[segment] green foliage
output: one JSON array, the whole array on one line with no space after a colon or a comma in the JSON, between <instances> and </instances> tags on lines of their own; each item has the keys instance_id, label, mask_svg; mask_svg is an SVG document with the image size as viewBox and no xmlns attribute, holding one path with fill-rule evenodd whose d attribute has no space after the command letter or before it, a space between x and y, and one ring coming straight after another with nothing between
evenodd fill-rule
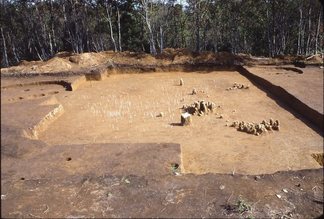
<instances>
[{"instance_id":1,"label":"green foliage","mask_svg":"<svg viewBox=\"0 0 324 219\"><path fill-rule=\"evenodd\" d=\"M239 199L237 203L237 207L240 214L242 214L242 213L251 211L251 209L252 209L250 205L241 198L243 197L239 197Z\"/></svg>"},{"instance_id":2,"label":"green foliage","mask_svg":"<svg viewBox=\"0 0 324 219\"><path fill-rule=\"evenodd\" d=\"M320 1L300 0L209 0L202 1L196 0L189 0L183 5L174 0L159 1L147 0L148 4L147 12L153 35L154 43L159 50L167 47L176 48L185 48L201 51L207 50L214 51L231 51L235 53L249 53L255 55L275 56L281 54L289 54L308 55L323 51L323 22ZM61 0L42 1L38 0L2 0L0 11L0 22L4 35L1 39L1 50L6 51L9 65L15 64L22 60L48 59L58 52L64 50L78 52L110 50L114 48L106 10L108 2L111 15L113 37L119 43L117 8L120 13L120 21L121 45L124 50L150 52L149 34L142 0L71 0L67 1ZM2 67L6 63L4 53L2 53Z\"/></svg>"}]
</instances>

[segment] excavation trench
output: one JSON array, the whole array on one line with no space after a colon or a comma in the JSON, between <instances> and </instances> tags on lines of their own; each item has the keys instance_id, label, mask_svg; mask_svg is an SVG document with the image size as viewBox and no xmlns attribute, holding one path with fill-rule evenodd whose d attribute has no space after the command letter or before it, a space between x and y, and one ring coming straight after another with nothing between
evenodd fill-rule
<instances>
[{"instance_id":1,"label":"excavation trench","mask_svg":"<svg viewBox=\"0 0 324 219\"><path fill-rule=\"evenodd\" d=\"M306 118L306 125L313 124L309 126L323 136L323 114L312 108L303 102L283 88L274 84L267 80L252 73L242 66L237 66L237 71L247 78L253 82L261 89L267 92L271 98L275 99L277 101L281 101L278 103L296 116L304 121Z\"/></svg>"},{"instance_id":2,"label":"excavation trench","mask_svg":"<svg viewBox=\"0 0 324 219\"><path fill-rule=\"evenodd\" d=\"M314 137L309 127L321 135L320 131L322 115L298 99L283 88L255 75L242 66L202 64L190 64L188 65L150 66L138 65L117 65L110 67L102 68L84 73L81 82L92 80L100 81L109 76L105 82L91 83L84 83L82 88L69 99L61 98L65 113L58 118L55 122L48 126L40 122L40 126L36 128L39 133L39 139L51 145L60 145L72 139L81 144L99 142L133 143L152 142L166 142L171 140L182 145L180 166L183 173L194 173L221 172L264 173L291 168L292 160L301 159L301 164L294 163L291 169L301 169L318 165L310 155L313 152L303 151L302 146L309 140L316 149L319 144L318 136ZM219 109L218 115L210 115L194 118L193 127L183 127L169 125L180 121L179 108L184 104L190 104L202 98L224 104L224 108ZM249 136L245 133L240 133L230 127L225 128L225 120L231 121L239 119L249 122L260 122L264 119L269 120L270 116L274 119L281 119L283 126L281 131L262 136ZM267 160L261 164L256 158L263 149L271 153L278 151L285 154L289 150L299 150L281 164L265 157L261 158ZM235 81L246 84L251 83L255 85L246 90L226 91L227 86L231 86ZM185 82L185 86L179 86L179 80L182 76ZM189 94L195 86L199 94L193 95ZM164 112L164 117L155 117L160 112ZM228 116L223 119L219 117L223 113ZM74 90L71 82L69 90ZM41 83L54 83L48 80ZM303 154L308 154L307 158L303 158ZM276 161L283 158L281 154ZM172 165L173 172L177 167ZM63 83L59 79L55 83ZM294 114L298 121L290 115ZM36 135L28 135L34 139ZM146 74L131 74L133 73L148 73ZM38 81L31 84L36 86ZM204 89L207 93L199 91ZM66 129L63 133L61 127ZM236 114L234 109L240 112ZM255 111L255 107L260 108Z\"/></svg>"},{"instance_id":3,"label":"excavation trench","mask_svg":"<svg viewBox=\"0 0 324 219\"><path fill-rule=\"evenodd\" d=\"M283 88L274 84L267 80L252 73L242 66L240 65L217 65L210 63L203 63L201 64L174 64L165 66L145 65L135 65L117 64L115 65L113 71L112 68L107 69L108 74L111 73L141 73L164 72L195 72L206 73L214 71L237 71L252 82L256 84L259 88L265 91L269 96L271 98L278 102L279 100L279 104L302 120L317 132L322 135L324 135L322 131L324 126L323 119L323 114L312 108L303 102ZM292 71L302 75L303 71L300 69L292 67L276 67L276 69L282 69L288 71Z\"/></svg>"}]
</instances>

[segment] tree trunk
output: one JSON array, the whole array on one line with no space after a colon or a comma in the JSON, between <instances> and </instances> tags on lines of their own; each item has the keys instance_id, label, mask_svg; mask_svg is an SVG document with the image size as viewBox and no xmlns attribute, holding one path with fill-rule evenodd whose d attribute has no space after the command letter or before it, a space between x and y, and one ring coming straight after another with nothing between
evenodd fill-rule
<instances>
[{"instance_id":1,"label":"tree trunk","mask_svg":"<svg viewBox=\"0 0 324 219\"><path fill-rule=\"evenodd\" d=\"M267 8L266 12L267 20L267 31L268 47L268 56L271 57L272 46L271 42L270 31L270 19L268 6L265 8ZM244 36L245 38L245 35ZM246 44L246 41L245 42Z\"/></svg>"},{"instance_id":2,"label":"tree trunk","mask_svg":"<svg viewBox=\"0 0 324 219\"><path fill-rule=\"evenodd\" d=\"M271 56L273 57L275 55L276 51L276 41L275 26L275 17L276 19L275 10L275 1L273 0L272 3L272 47Z\"/></svg>"},{"instance_id":3,"label":"tree trunk","mask_svg":"<svg viewBox=\"0 0 324 219\"><path fill-rule=\"evenodd\" d=\"M163 46L164 48L163 41L163 30L161 25L160 28L160 53L164 52L163 51Z\"/></svg>"},{"instance_id":4,"label":"tree trunk","mask_svg":"<svg viewBox=\"0 0 324 219\"><path fill-rule=\"evenodd\" d=\"M315 52L317 55L318 51L318 41L320 29L320 25L321 21L320 23L321 19L321 10L320 10L318 18L317 31L316 30L315 45Z\"/></svg>"},{"instance_id":5,"label":"tree trunk","mask_svg":"<svg viewBox=\"0 0 324 219\"><path fill-rule=\"evenodd\" d=\"M16 64L17 63L19 62L19 60L18 56L16 52L16 48L14 43L11 38L9 33L7 33L9 41L11 45L12 50Z\"/></svg>"},{"instance_id":6,"label":"tree trunk","mask_svg":"<svg viewBox=\"0 0 324 219\"><path fill-rule=\"evenodd\" d=\"M149 33L150 52L152 55L156 55L157 54L155 46L153 31L152 30L149 17L148 12L148 5L147 0L142 0L142 4L144 9L144 14L145 14L144 16L145 20Z\"/></svg>"},{"instance_id":7,"label":"tree trunk","mask_svg":"<svg viewBox=\"0 0 324 219\"><path fill-rule=\"evenodd\" d=\"M306 55L309 55L310 53L310 48L308 47L310 47L311 31L311 8L310 6L308 13L308 33L306 45Z\"/></svg>"},{"instance_id":8,"label":"tree trunk","mask_svg":"<svg viewBox=\"0 0 324 219\"><path fill-rule=\"evenodd\" d=\"M120 13L118 7L117 9L117 14L118 28L118 41L119 49L120 53L122 51L121 36L121 28L120 17Z\"/></svg>"},{"instance_id":9,"label":"tree trunk","mask_svg":"<svg viewBox=\"0 0 324 219\"><path fill-rule=\"evenodd\" d=\"M299 8L300 19L299 24L298 38L297 51L297 55L300 55L301 53L301 40L302 24L303 15L302 12L302 8Z\"/></svg>"},{"instance_id":10,"label":"tree trunk","mask_svg":"<svg viewBox=\"0 0 324 219\"><path fill-rule=\"evenodd\" d=\"M106 6L106 12L109 25L110 33L111 40L113 44L114 48L114 51L117 52L117 48L115 40L113 35L113 31L111 17L111 6L108 6L108 2L105 6Z\"/></svg>"},{"instance_id":11,"label":"tree trunk","mask_svg":"<svg viewBox=\"0 0 324 219\"><path fill-rule=\"evenodd\" d=\"M3 46L4 50L3 53L3 57L4 67L8 67L9 65L7 53L6 42L4 36L3 29L1 26L1 33L3 41Z\"/></svg>"},{"instance_id":12,"label":"tree trunk","mask_svg":"<svg viewBox=\"0 0 324 219\"><path fill-rule=\"evenodd\" d=\"M199 8L198 3L196 3L195 8L195 16L196 14L195 18L196 32L196 52L200 52L200 24L199 13L197 8L198 6Z\"/></svg>"}]
</instances>

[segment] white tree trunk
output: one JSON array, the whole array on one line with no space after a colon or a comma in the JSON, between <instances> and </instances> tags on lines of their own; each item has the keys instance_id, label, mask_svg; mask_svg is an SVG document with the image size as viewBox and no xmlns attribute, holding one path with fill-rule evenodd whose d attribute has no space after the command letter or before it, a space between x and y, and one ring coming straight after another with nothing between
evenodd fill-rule
<instances>
[{"instance_id":1,"label":"white tree trunk","mask_svg":"<svg viewBox=\"0 0 324 219\"><path fill-rule=\"evenodd\" d=\"M315 52L317 55L318 51L318 40L320 29L320 25L321 21L320 23L321 19L321 11L320 11L318 19L318 23L317 28L315 40Z\"/></svg>"},{"instance_id":2,"label":"white tree trunk","mask_svg":"<svg viewBox=\"0 0 324 219\"><path fill-rule=\"evenodd\" d=\"M1 26L1 33L3 41L4 53L3 51L4 66L7 67L9 65L8 60L7 51L5 38L4 37L3 29Z\"/></svg>"},{"instance_id":3,"label":"white tree trunk","mask_svg":"<svg viewBox=\"0 0 324 219\"><path fill-rule=\"evenodd\" d=\"M141 0L144 11L144 17L149 33L150 52L152 55L156 55L157 54L155 46L154 37L150 22L149 15L148 3L147 0Z\"/></svg>"},{"instance_id":4,"label":"white tree trunk","mask_svg":"<svg viewBox=\"0 0 324 219\"><path fill-rule=\"evenodd\" d=\"M164 48L163 41L163 30L161 25L160 28L160 53L164 52L163 51L163 46Z\"/></svg>"},{"instance_id":5,"label":"white tree trunk","mask_svg":"<svg viewBox=\"0 0 324 219\"><path fill-rule=\"evenodd\" d=\"M121 38L121 30L120 17L120 13L118 7L117 9L117 14L118 28L118 39L119 49L120 53L122 51Z\"/></svg>"},{"instance_id":6,"label":"white tree trunk","mask_svg":"<svg viewBox=\"0 0 324 219\"><path fill-rule=\"evenodd\" d=\"M113 44L114 47L114 51L117 52L117 48L115 40L113 35L113 31L111 17L111 6L108 5L108 2L106 5L106 12L109 25L110 33L111 40Z\"/></svg>"}]
</instances>

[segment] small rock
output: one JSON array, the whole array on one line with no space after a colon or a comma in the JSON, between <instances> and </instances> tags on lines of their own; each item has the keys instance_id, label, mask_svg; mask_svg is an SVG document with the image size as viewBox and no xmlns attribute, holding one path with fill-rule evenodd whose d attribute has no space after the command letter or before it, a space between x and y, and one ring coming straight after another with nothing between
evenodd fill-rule
<instances>
[{"instance_id":1,"label":"small rock","mask_svg":"<svg viewBox=\"0 0 324 219\"><path fill-rule=\"evenodd\" d=\"M192 91L192 95L196 95L197 94L197 90L194 88Z\"/></svg>"},{"instance_id":2,"label":"small rock","mask_svg":"<svg viewBox=\"0 0 324 219\"><path fill-rule=\"evenodd\" d=\"M224 185L220 185L219 189L221 190L225 189L225 186Z\"/></svg>"},{"instance_id":3,"label":"small rock","mask_svg":"<svg viewBox=\"0 0 324 219\"><path fill-rule=\"evenodd\" d=\"M284 193L288 193L288 190L286 189L282 189L282 190Z\"/></svg>"},{"instance_id":4,"label":"small rock","mask_svg":"<svg viewBox=\"0 0 324 219\"><path fill-rule=\"evenodd\" d=\"M182 78L180 80L180 86L183 86L184 84L184 82Z\"/></svg>"},{"instance_id":5,"label":"small rock","mask_svg":"<svg viewBox=\"0 0 324 219\"><path fill-rule=\"evenodd\" d=\"M281 199L281 195L277 194L275 195L280 199Z\"/></svg>"},{"instance_id":6,"label":"small rock","mask_svg":"<svg viewBox=\"0 0 324 219\"><path fill-rule=\"evenodd\" d=\"M1 195L1 200L5 200L6 199L6 195Z\"/></svg>"},{"instance_id":7,"label":"small rock","mask_svg":"<svg viewBox=\"0 0 324 219\"><path fill-rule=\"evenodd\" d=\"M262 178L260 176L256 176L253 178L257 181Z\"/></svg>"},{"instance_id":8,"label":"small rock","mask_svg":"<svg viewBox=\"0 0 324 219\"><path fill-rule=\"evenodd\" d=\"M181 114L181 125L184 126L190 125L192 123L191 114L190 115L187 111L186 113Z\"/></svg>"},{"instance_id":9,"label":"small rock","mask_svg":"<svg viewBox=\"0 0 324 219\"><path fill-rule=\"evenodd\" d=\"M163 117L164 116L163 112L161 112L156 116L159 117Z\"/></svg>"}]
</instances>

